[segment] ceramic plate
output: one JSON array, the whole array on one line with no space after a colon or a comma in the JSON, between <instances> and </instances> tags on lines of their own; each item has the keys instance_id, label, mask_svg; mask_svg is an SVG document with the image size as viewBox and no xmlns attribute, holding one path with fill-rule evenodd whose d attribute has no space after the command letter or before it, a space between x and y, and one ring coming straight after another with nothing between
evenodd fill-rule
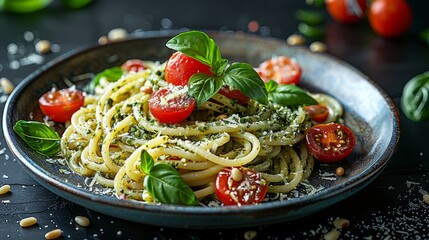
<instances>
[{"instance_id":1,"label":"ceramic plate","mask_svg":"<svg viewBox=\"0 0 429 240\"><path fill-rule=\"evenodd\" d=\"M54 84L60 88L65 87L64 80L83 73L99 72L106 68L120 65L124 61L131 58L164 61L168 59L172 52L164 45L176 32L154 32L143 34L124 41L72 51L47 64L23 80L8 99L3 116L3 127L6 141L14 154L32 177L49 190L68 200L98 212L132 221L168 227L191 228L205 228L238 227L287 221L305 216L325 208L352 195L370 183L382 170L395 150L399 137L399 118L394 104L384 91L367 77L351 66L327 54L313 53L302 47L293 47L280 40L239 33L228 33L214 32L210 34L218 44L224 57L232 61L248 62L254 66L274 55L287 55L295 58L301 65L304 73L300 85L311 91L326 93L341 101L345 109L344 118L347 124L356 134L357 145L353 153L341 164L347 173L342 177L321 177L325 173L335 173L336 165L325 165L317 164L309 180L311 184L319 189L316 193L297 197L282 201L265 202L257 206L229 207L196 207L165 205L149 205L131 201L120 200L111 196L101 195L82 188L84 178L73 174L64 174L59 171L63 166L47 162L45 158L31 151L12 130L13 125L20 119L41 119L41 114L36 101L42 94L51 89Z\"/></svg>"}]
</instances>

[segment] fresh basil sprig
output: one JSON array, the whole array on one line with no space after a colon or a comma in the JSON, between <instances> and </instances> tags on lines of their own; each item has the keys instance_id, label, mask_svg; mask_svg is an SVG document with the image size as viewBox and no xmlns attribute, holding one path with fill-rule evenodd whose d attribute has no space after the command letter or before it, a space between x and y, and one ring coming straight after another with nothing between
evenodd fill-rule
<instances>
[{"instance_id":1,"label":"fresh basil sprig","mask_svg":"<svg viewBox=\"0 0 429 240\"><path fill-rule=\"evenodd\" d=\"M114 82L121 78L124 73L124 71L122 68L118 67L113 67L111 68L105 69L105 70L95 75L95 76L92 80L87 86L85 90L85 91L90 93L94 93L95 87L99 85L100 81L101 78L104 77L110 82Z\"/></svg>"},{"instance_id":2,"label":"fresh basil sprig","mask_svg":"<svg viewBox=\"0 0 429 240\"><path fill-rule=\"evenodd\" d=\"M179 34L168 41L165 45L174 50L179 51L188 56L209 66L214 76L202 73L194 74L190 79L188 83L189 95L197 100L197 105L200 105L216 94L223 85L227 85L231 89L237 89L250 98L263 104L268 104L268 95L263 82L257 73L249 64L243 63L233 63L228 68L228 60L221 57L220 51L213 39L203 32L199 31L190 31Z\"/></svg>"},{"instance_id":3,"label":"fresh basil sprig","mask_svg":"<svg viewBox=\"0 0 429 240\"><path fill-rule=\"evenodd\" d=\"M264 84L268 92L268 99L274 103L284 106L305 105L316 105L319 103L304 91L304 90L293 84L289 84L279 85L276 81L271 80Z\"/></svg>"},{"instance_id":4,"label":"fresh basil sprig","mask_svg":"<svg viewBox=\"0 0 429 240\"><path fill-rule=\"evenodd\" d=\"M409 80L404 87L401 100L402 109L406 116L411 120L417 122L429 119L429 71L418 75Z\"/></svg>"},{"instance_id":5,"label":"fresh basil sprig","mask_svg":"<svg viewBox=\"0 0 429 240\"><path fill-rule=\"evenodd\" d=\"M27 144L33 150L42 155L50 157L55 155L59 153L61 149L60 144L61 139L58 133L54 130L48 126L40 122L34 121L28 121L20 120L14 125L13 129Z\"/></svg>"},{"instance_id":6,"label":"fresh basil sprig","mask_svg":"<svg viewBox=\"0 0 429 240\"><path fill-rule=\"evenodd\" d=\"M162 203L184 205L194 205L198 204L198 200L191 188L186 184L177 171L170 165L161 163L155 164L154 160L150 154L146 151L142 151L141 156L141 169L146 175L143 183L144 187L149 193L153 197Z\"/></svg>"}]
</instances>

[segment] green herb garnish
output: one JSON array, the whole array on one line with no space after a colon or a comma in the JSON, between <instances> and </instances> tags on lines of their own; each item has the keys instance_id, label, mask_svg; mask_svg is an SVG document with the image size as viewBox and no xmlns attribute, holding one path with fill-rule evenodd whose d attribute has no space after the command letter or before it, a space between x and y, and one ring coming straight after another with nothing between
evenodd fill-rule
<instances>
[{"instance_id":1,"label":"green herb garnish","mask_svg":"<svg viewBox=\"0 0 429 240\"><path fill-rule=\"evenodd\" d=\"M167 42L166 46L174 50L179 51L188 56L209 66L214 76L202 73L194 74L190 79L188 83L189 93L191 97L195 98L199 106L216 94L223 85L227 85L232 89L237 89L248 97L263 104L268 104L267 92L265 88L264 83L252 66L246 63L233 63L228 66L228 60L221 57L220 51L213 39L203 32L197 31L188 31L180 34L174 37Z\"/></svg>"},{"instance_id":2,"label":"green herb garnish","mask_svg":"<svg viewBox=\"0 0 429 240\"><path fill-rule=\"evenodd\" d=\"M144 187L149 193L153 197L158 201L162 203L185 205L194 205L198 204L198 200L191 188L183 180L175 168L168 164L159 163L155 164L155 162L151 155L146 151L142 151L141 156L141 169L146 175L143 183Z\"/></svg>"},{"instance_id":3,"label":"green herb garnish","mask_svg":"<svg viewBox=\"0 0 429 240\"><path fill-rule=\"evenodd\" d=\"M42 155L50 157L55 155L59 153L61 149L60 144L61 139L58 133L54 130L48 126L40 122L34 121L28 121L20 120L14 125L13 129L27 144L33 150Z\"/></svg>"},{"instance_id":4,"label":"green herb garnish","mask_svg":"<svg viewBox=\"0 0 429 240\"><path fill-rule=\"evenodd\" d=\"M122 68L118 67L113 67L111 68L105 69L105 70L97 74L87 86L85 90L85 91L90 93L94 93L95 87L98 86L102 77L105 77L107 81L112 82L114 82L121 78L124 73L124 71Z\"/></svg>"},{"instance_id":5,"label":"green herb garnish","mask_svg":"<svg viewBox=\"0 0 429 240\"><path fill-rule=\"evenodd\" d=\"M309 25L317 25L323 23L323 16L321 13L314 11L308 10L304 10L300 9L295 12L295 17L296 19Z\"/></svg>"},{"instance_id":6,"label":"green herb garnish","mask_svg":"<svg viewBox=\"0 0 429 240\"><path fill-rule=\"evenodd\" d=\"M410 80L407 83L404 87L402 95L401 102L402 109L406 116L411 120L417 122L429 119L429 72L425 72L414 77Z\"/></svg>"},{"instance_id":7,"label":"green herb garnish","mask_svg":"<svg viewBox=\"0 0 429 240\"><path fill-rule=\"evenodd\" d=\"M297 86L292 84L288 84L280 85L276 82L271 80L264 84L268 92L268 99L274 103L284 106L305 105L316 105L319 103L309 95L302 89Z\"/></svg>"}]
</instances>

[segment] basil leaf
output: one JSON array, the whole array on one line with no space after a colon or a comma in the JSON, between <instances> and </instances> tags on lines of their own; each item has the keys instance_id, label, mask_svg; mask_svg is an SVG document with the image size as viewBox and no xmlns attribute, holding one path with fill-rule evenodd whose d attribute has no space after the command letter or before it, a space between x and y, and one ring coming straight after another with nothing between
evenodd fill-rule
<instances>
[{"instance_id":1,"label":"basil leaf","mask_svg":"<svg viewBox=\"0 0 429 240\"><path fill-rule=\"evenodd\" d=\"M429 119L429 71L418 75L409 80L404 87L401 100L402 110L407 117L411 120L417 122Z\"/></svg>"},{"instance_id":2,"label":"basil leaf","mask_svg":"<svg viewBox=\"0 0 429 240\"><path fill-rule=\"evenodd\" d=\"M265 83L265 88L266 88L268 93L273 92L277 89L278 85L278 83L277 82L273 80L269 80L269 81Z\"/></svg>"},{"instance_id":3,"label":"basil leaf","mask_svg":"<svg viewBox=\"0 0 429 240\"><path fill-rule=\"evenodd\" d=\"M260 103L264 104L268 104L268 94L263 81L261 79L258 74L253 68L252 66L246 63L232 63L229 67L225 72L224 76L224 83L229 86L237 89L245 95L254 100Z\"/></svg>"},{"instance_id":4,"label":"basil leaf","mask_svg":"<svg viewBox=\"0 0 429 240\"><path fill-rule=\"evenodd\" d=\"M149 175L151 171L152 170L154 165L154 161L151 155L146 151L142 151L141 156L141 165L140 167L144 174Z\"/></svg>"},{"instance_id":5,"label":"basil leaf","mask_svg":"<svg viewBox=\"0 0 429 240\"><path fill-rule=\"evenodd\" d=\"M186 184L177 171L171 165L165 164L156 164L153 168L150 174L145 177L144 182L144 186L147 191L157 200L162 203L185 205L194 205L198 204L198 200L191 188Z\"/></svg>"},{"instance_id":6,"label":"basil leaf","mask_svg":"<svg viewBox=\"0 0 429 240\"><path fill-rule=\"evenodd\" d=\"M315 105L319 103L310 96L303 90L297 86L292 84L286 84L284 85L280 85L276 88L274 92L270 92L268 96L268 97L271 101L275 103L283 106L298 105Z\"/></svg>"},{"instance_id":7,"label":"basil leaf","mask_svg":"<svg viewBox=\"0 0 429 240\"><path fill-rule=\"evenodd\" d=\"M171 165L160 163L156 164L153 158L145 149L141 154L141 169L146 175L146 176L143 182L144 187L149 193L149 194L162 203L186 205L197 205L198 200L191 188L185 182L177 171Z\"/></svg>"},{"instance_id":8,"label":"basil leaf","mask_svg":"<svg viewBox=\"0 0 429 240\"><path fill-rule=\"evenodd\" d=\"M220 75L224 70L227 64L227 59L222 59L220 51L213 39L203 32L199 31L189 31L181 33L169 40L166 44L166 46L174 50L179 51L190 57L195 59L202 63L210 66L212 72L216 75Z\"/></svg>"},{"instance_id":9,"label":"basil leaf","mask_svg":"<svg viewBox=\"0 0 429 240\"><path fill-rule=\"evenodd\" d=\"M86 91L92 93L94 93L96 85L97 86L98 86L101 78L104 77L110 82L114 82L121 78L124 73L124 71L122 68L118 67L114 67L112 68L106 69L103 71L97 74L87 86L85 90Z\"/></svg>"},{"instance_id":10,"label":"basil leaf","mask_svg":"<svg viewBox=\"0 0 429 240\"><path fill-rule=\"evenodd\" d=\"M60 142L60 137L56 131L44 124L40 122L34 121L28 121L20 120L14 125L13 129L26 143L29 147L38 153L42 155L50 157L56 155L61 151Z\"/></svg>"},{"instance_id":11,"label":"basil leaf","mask_svg":"<svg viewBox=\"0 0 429 240\"><path fill-rule=\"evenodd\" d=\"M220 89L222 86L222 79L218 77L209 75L204 73L198 73L193 75L190 79L188 83L188 94L192 97L196 99L197 105L198 106L199 106L206 101L216 94Z\"/></svg>"}]
</instances>

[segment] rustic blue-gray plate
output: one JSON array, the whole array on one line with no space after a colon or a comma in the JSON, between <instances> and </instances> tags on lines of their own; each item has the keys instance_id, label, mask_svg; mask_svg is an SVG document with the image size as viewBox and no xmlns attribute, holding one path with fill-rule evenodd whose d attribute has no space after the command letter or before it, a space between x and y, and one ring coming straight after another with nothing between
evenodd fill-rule
<instances>
[{"instance_id":1,"label":"rustic blue-gray plate","mask_svg":"<svg viewBox=\"0 0 429 240\"><path fill-rule=\"evenodd\" d=\"M392 100L380 87L357 70L349 65L326 54L313 53L302 47L291 47L281 40L237 33L227 33L215 32L211 34L219 46L224 57L232 61L248 62L254 66L274 55L287 55L295 58L303 67L303 76L299 84L310 91L327 93L340 101L345 109L344 118L347 124L356 134L357 144L352 155L339 165L344 166L346 174L340 177L334 175L337 165L328 165L316 164L314 171L309 179L310 184L319 189L317 192L280 201L265 202L259 205L238 207L197 207L166 205L148 205L137 202L121 200L111 196L97 194L81 187L84 183L84 178L73 174L65 174L58 170L65 167L57 163L50 163L43 157L33 152L11 129L18 120L42 119L37 100L44 93L52 88L53 84L60 88L65 87L64 80L85 73L97 73L106 68L119 65L128 59L135 58L163 61L167 60L172 52L164 46L175 32L150 32L124 41L72 51L47 64L21 82L10 96L6 104L2 123L6 141L13 152L31 176L43 186L62 197L85 207L105 214L132 221L168 227L189 228L205 228L238 227L287 221L305 216L330 206L362 189L379 175L396 149L399 138L399 119L397 110Z\"/></svg>"}]
</instances>

